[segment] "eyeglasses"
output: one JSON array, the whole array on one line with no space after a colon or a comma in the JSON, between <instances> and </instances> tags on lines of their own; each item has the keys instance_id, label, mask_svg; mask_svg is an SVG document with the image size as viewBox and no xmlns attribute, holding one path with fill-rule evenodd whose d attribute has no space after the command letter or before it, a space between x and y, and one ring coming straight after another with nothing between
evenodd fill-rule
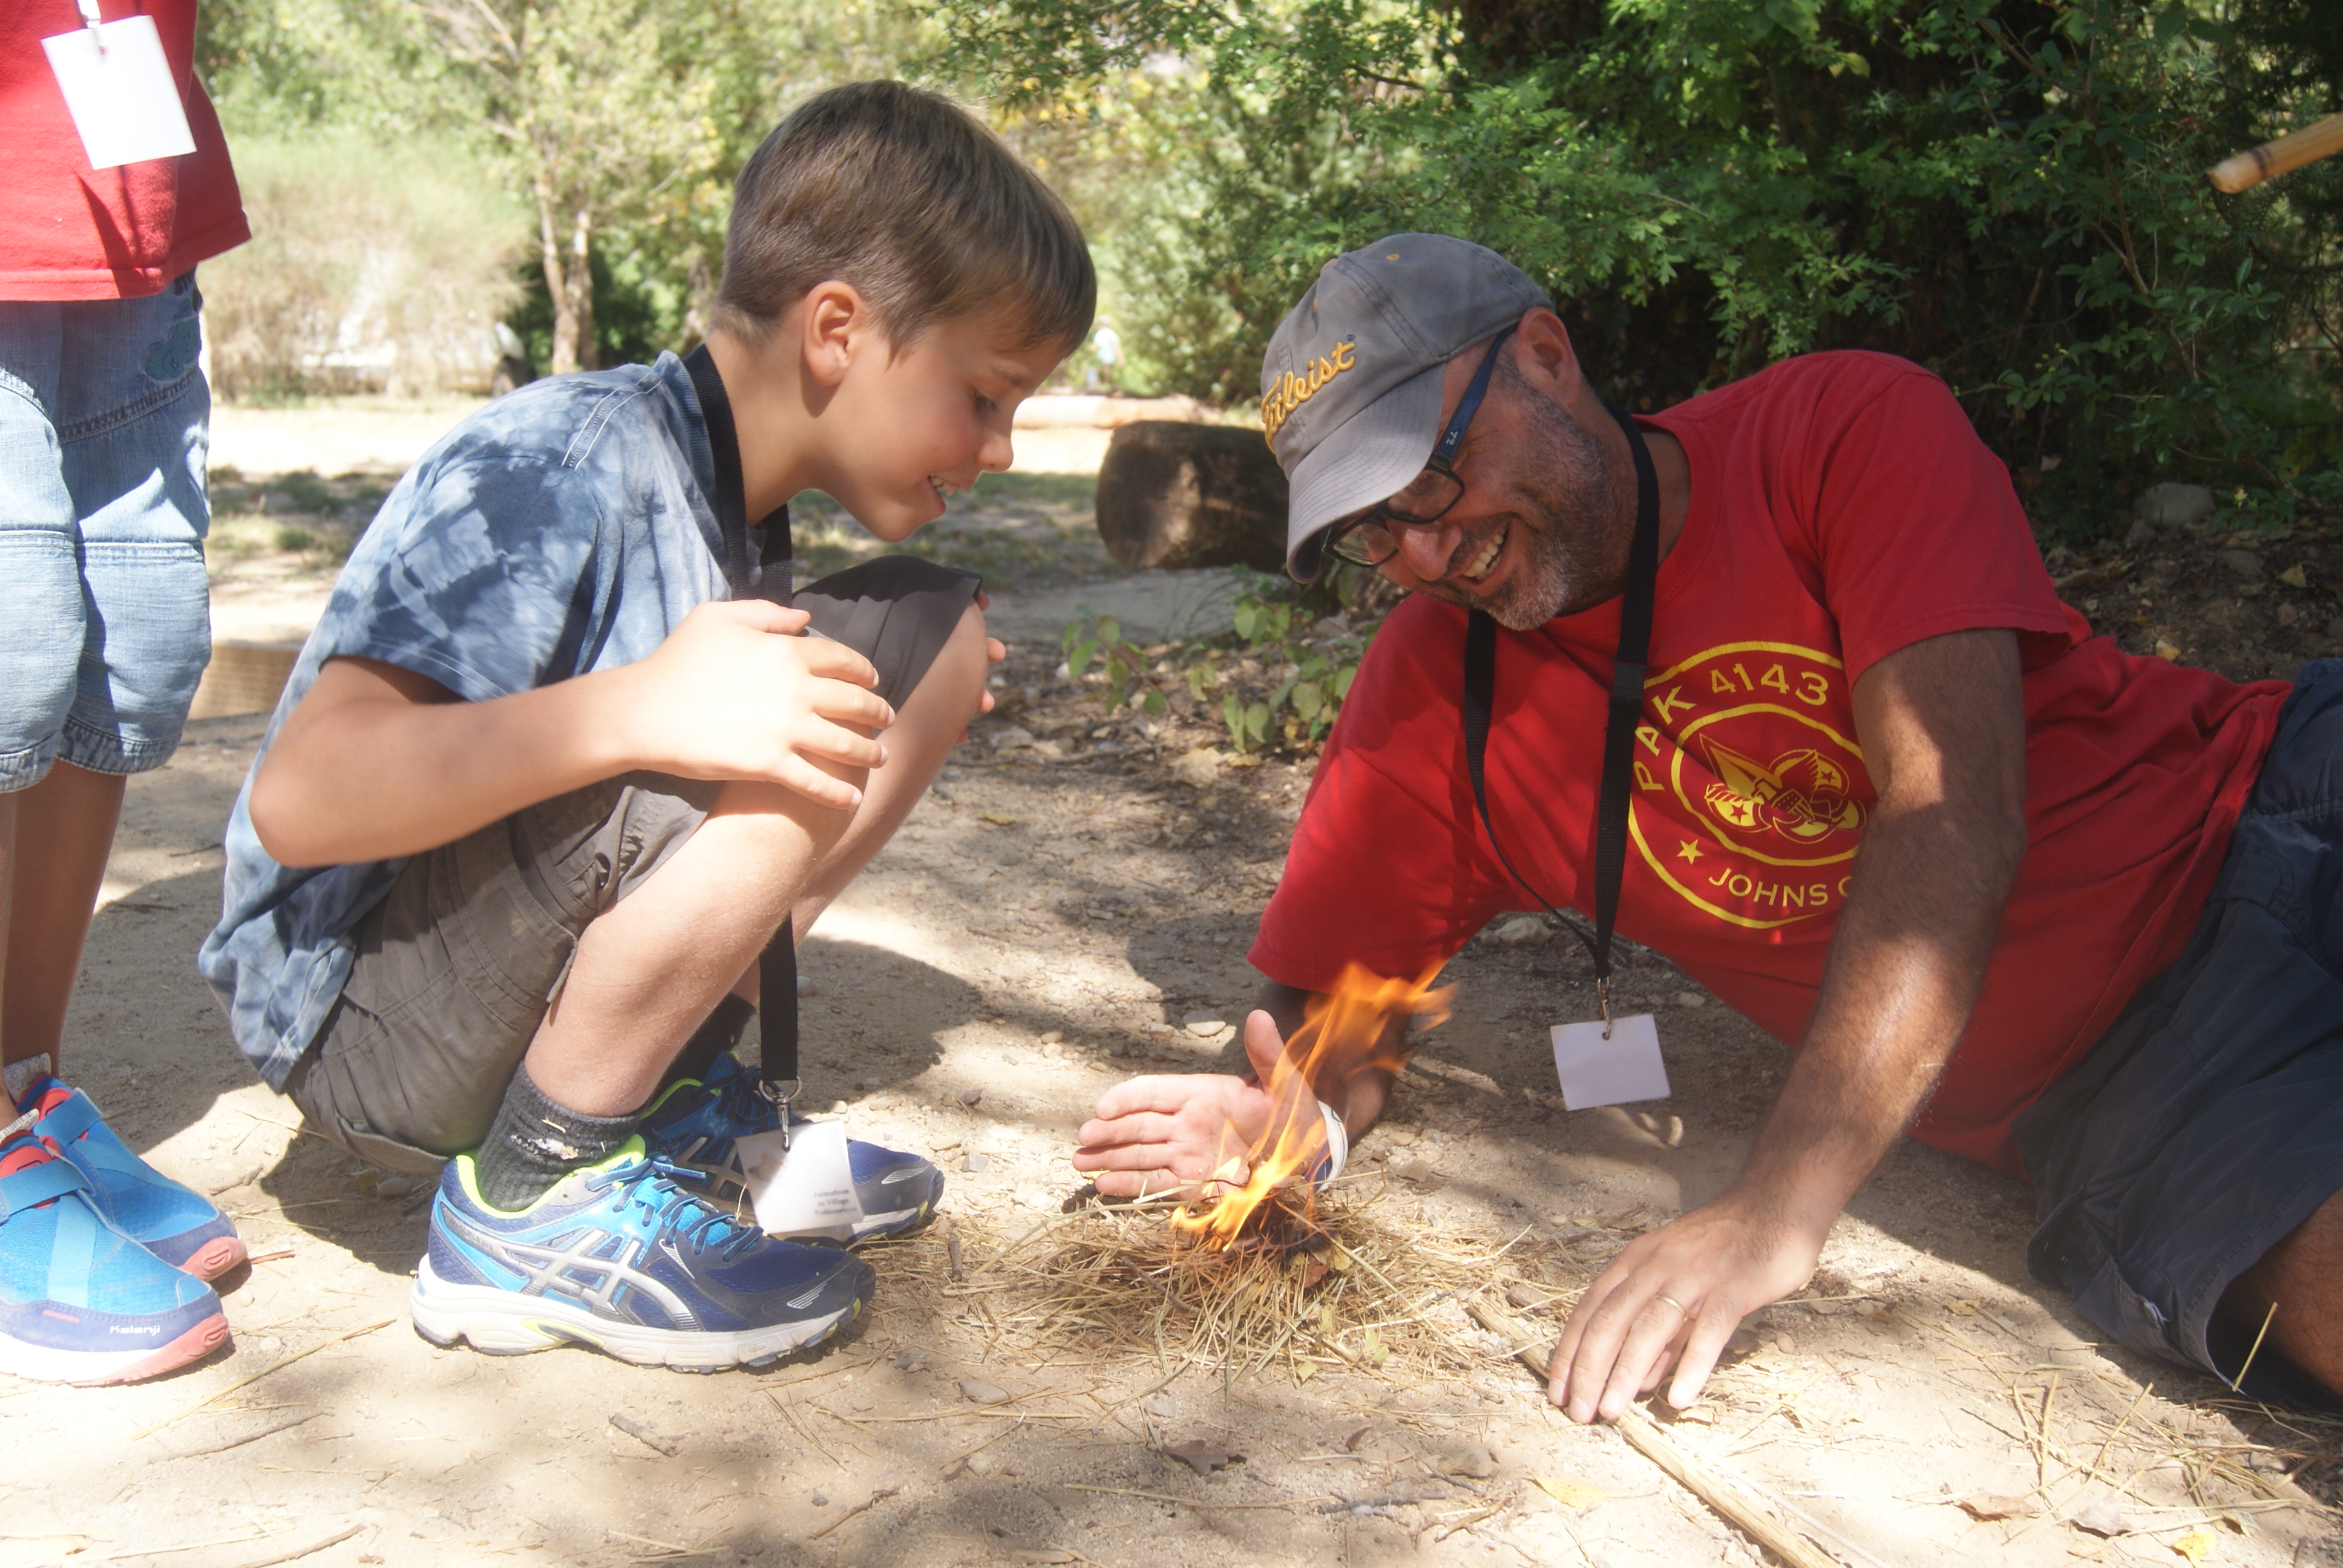
<instances>
[{"instance_id":1,"label":"eyeglasses","mask_svg":"<svg viewBox=\"0 0 2343 1568\"><path fill-rule=\"evenodd\" d=\"M1498 353L1514 328L1507 327L1493 338L1453 416L1419 475L1406 487L1338 527L1322 548L1338 558L1362 566L1379 567L1399 552L1402 528L1429 526L1439 521L1463 497L1466 484L1453 469L1453 459L1487 390Z\"/></svg>"}]
</instances>

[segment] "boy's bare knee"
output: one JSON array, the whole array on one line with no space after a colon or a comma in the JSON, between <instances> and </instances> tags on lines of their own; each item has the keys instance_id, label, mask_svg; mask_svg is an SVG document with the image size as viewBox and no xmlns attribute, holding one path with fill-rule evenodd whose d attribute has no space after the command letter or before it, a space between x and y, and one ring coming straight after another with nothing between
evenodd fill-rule
<instances>
[{"instance_id":1,"label":"boy's bare knee","mask_svg":"<svg viewBox=\"0 0 2343 1568\"><path fill-rule=\"evenodd\" d=\"M949 725L954 732L976 711L990 666L986 649L988 635L983 609L970 602L902 709L898 727Z\"/></svg>"},{"instance_id":2,"label":"boy's bare knee","mask_svg":"<svg viewBox=\"0 0 2343 1568\"><path fill-rule=\"evenodd\" d=\"M749 866L769 859L800 865L837 842L855 818L853 810L823 806L783 786L761 781L734 780L724 785L695 837L715 836L731 851L740 854ZM817 766L861 788L867 783L862 771L817 762Z\"/></svg>"}]
</instances>

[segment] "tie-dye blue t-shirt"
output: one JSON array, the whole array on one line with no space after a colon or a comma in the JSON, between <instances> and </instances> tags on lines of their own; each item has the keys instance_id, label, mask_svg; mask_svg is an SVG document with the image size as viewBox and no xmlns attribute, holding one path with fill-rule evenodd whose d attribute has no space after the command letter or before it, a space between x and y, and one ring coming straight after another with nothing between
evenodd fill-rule
<instances>
[{"instance_id":1,"label":"tie-dye blue t-shirt","mask_svg":"<svg viewBox=\"0 0 2343 1568\"><path fill-rule=\"evenodd\" d=\"M354 552L273 713L253 771L328 658L377 659L430 678L468 702L504 697L643 659L700 602L734 597L726 574L727 544L713 505L713 462L702 410L683 361L666 354L655 364L541 380L488 405L445 437L400 480ZM317 1034L352 968L352 929L388 891L404 860L301 869L280 866L262 849L249 819L249 775L226 829L223 916L200 950L197 965L226 1009L238 1046L275 1088Z\"/></svg>"}]
</instances>

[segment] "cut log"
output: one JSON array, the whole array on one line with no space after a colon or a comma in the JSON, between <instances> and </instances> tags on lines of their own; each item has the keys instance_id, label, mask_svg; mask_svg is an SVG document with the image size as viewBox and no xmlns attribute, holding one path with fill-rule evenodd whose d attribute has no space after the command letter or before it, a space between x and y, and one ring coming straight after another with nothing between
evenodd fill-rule
<instances>
[{"instance_id":1,"label":"cut log","mask_svg":"<svg viewBox=\"0 0 2343 1568\"><path fill-rule=\"evenodd\" d=\"M1279 570L1284 562L1288 492L1286 477L1258 430L1241 427L1143 420L1117 430L1101 467L1096 496L1097 526L1109 552L1122 565L1140 569L1245 565L1265 571Z\"/></svg>"},{"instance_id":2,"label":"cut log","mask_svg":"<svg viewBox=\"0 0 2343 1568\"><path fill-rule=\"evenodd\" d=\"M275 707L304 646L299 643L253 643L226 641L216 643L187 715L190 720L269 711Z\"/></svg>"}]
</instances>

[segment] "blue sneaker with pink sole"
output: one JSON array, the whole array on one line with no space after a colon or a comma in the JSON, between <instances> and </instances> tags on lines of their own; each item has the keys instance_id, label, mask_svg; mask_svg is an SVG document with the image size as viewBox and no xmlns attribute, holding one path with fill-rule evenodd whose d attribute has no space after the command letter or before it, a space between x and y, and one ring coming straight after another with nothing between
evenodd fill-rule
<instances>
[{"instance_id":1,"label":"blue sneaker with pink sole","mask_svg":"<svg viewBox=\"0 0 2343 1568\"><path fill-rule=\"evenodd\" d=\"M0 1372L34 1381L85 1385L127 1382L150 1378L197 1361L228 1340L228 1326L219 1298L208 1285L158 1258L109 1222L95 1200L88 1179L51 1141L23 1130L0 1140Z\"/></svg>"},{"instance_id":2,"label":"blue sneaker with pink sole","mask_svg":"<svg viewBox=\"0 0 2343 1568\"><path fill-rule=\"evenodd\" d=\"M245 1262L247 1251L230 1222L206 1198L157 1171L134 1152L106 1126L90 1098L45 1071L33 1079L15 1102L18 1115L32 1114L31 1131L49 1141L85 1180L87 1199L113 1227L140 1243L162 1261L208 1282Z\"/></svg>"}]
</instances>

